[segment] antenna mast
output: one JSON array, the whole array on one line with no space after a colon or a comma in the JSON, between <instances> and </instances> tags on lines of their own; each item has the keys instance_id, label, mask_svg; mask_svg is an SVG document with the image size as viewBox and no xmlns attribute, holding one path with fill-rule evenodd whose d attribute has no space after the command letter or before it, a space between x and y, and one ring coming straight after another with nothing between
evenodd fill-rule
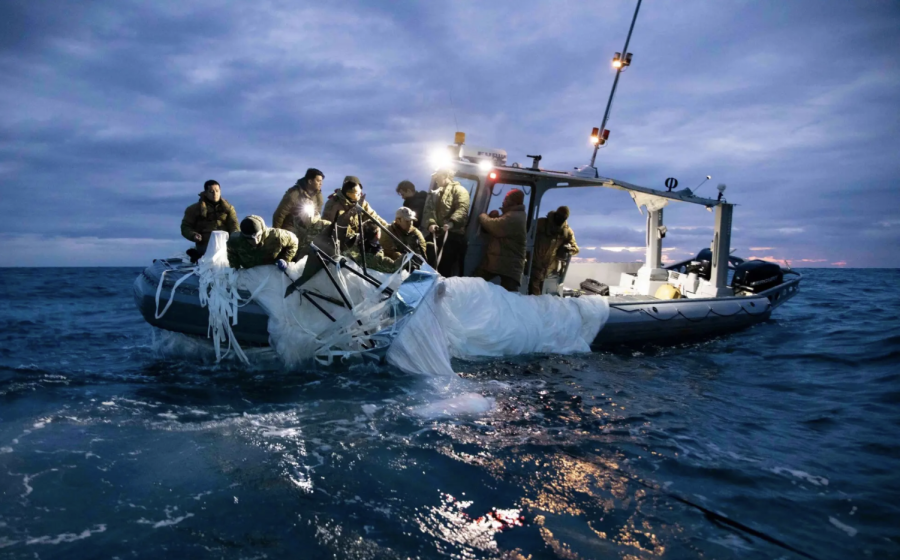
<instances>
[{"instance_id":1,"label":"antenna mast","mask_svg":"<svg viewBox=\"0 0 900 560\"><path fill-rule=\"evenodd\" d=\"M630 66L632 54L627 52L628 47L642 0L638 0L625 45L621 53L615 53L613 60L613 65L616 69L616 74L606 109L600 129L594 129L591 138L594 148L590 163L590 167L594 167L595 161L599 147L606 143L610 133L605 129L611 110L611 106L616 90L620 75L626 66Z\"/></svg>"}]
</instances>

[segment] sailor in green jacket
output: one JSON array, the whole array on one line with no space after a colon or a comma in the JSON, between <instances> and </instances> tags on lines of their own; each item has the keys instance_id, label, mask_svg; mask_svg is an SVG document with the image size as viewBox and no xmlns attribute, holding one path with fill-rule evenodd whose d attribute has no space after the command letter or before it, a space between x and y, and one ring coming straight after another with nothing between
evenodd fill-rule
<instances>
[{"instance_id":1,"label":"sailor in green jacket","mask_svg":"<svg viewBox=\"0 0 900 560\"><path fill-rule=\"evenodd\" d=\"M324 174L316 168L309 168L305 176L297 181L295 185L286 191L273 216L272 227L289 230L299 237L304 234L300 231L303 227L300 219L305 215L320 215L323 207L323 196L321 190Z\"/></svg>"},{"instance_id":2,"label":"sailor in green jacket","mask_svg":"<svg viewBox=\"0 0 900 560\"><path fill-rule=\"evenodd\" d=\"M435 240L435 253L431 257L431 262L442 276L448 277L464 274L463 268L467 246L465 232L467 224L470 198L468 192L460 183L453 180L454 174L452 170L441 169L434 174L434 183L427 197L421 222L427 234L431 234ZM437 264L438 253L442 260ZM443 240L446 232L446 244Z\"/></svg>"},{"instance_id":3,"label":"sailor in green jacket","mask_svg":"<svg viewBox=\"0 0 900 560\"><path fill-rule=\"evenodd\" d=\"M287 265L294 257L298 248L298 241L294 234L285 230L274 228L267 228L262 217L251 215L242 220L240 226L240 231L232 234L227 243L227 254L230 266L235 269L250 268L262 265L275 264L282 270L286 269Z\"/></svg>"},{"instance_id":4,"label":"sailor in green jacket","mask_svg":"<svg viewBox=\"0 0 900 560\"><path fill-rule=\"evenodd\" d=\"M473 275L489 281L499 275L501 286L509 291L518 292L526 258L526 248L527 240L526 225L527 219L524 203L524 193L517 189L513 189L506 194L501 209L502 215L493 210L490 215L483 213L479 215L480 225L489 238L481 262Z\"/></svg>"},{"instance_id":5,"label":"sailor in green jacket","mask_svg":"<svg viewBox=\"0 0 900 560\"><path fill-rule=\"evenodd\" d=\"M212 232L217 231L235 232L238 228L236 213L232 205L226 200L221 197L220 185L215 180L208 180L204 185L204 191L199 194L200 200L186 208L181 225L181 234L190 241L195 242L195 248L188 250L188 254L195 263L205 252Z\"/></svg>"},{"instance_id":6,"label":"sailor in green jacket","mask_svg":"<svg viewBox=\"0 0 900 560\"><path fill-rule=\"evenodd\" d=\"M397 210L395 221L387 228L393 235L398 238L401 243L423 258L426 256L426 242L421 232L413 225L416 215L410 208L404 206ZM392 259L397 259L407 252L405 248L397 243L389 234L382 237L382 246L385 256Z\"/></svg>"},{"instance_id":7,"label":"sailor in green jacket","mask_svg":"<svg viewBox=\"0 0 900 560\"><path fill-rule=\"evenodd\" d=\"M540 218L537 222L529 291L530 295L540 295L544 280L552 273L556 272L559 261L567 257L576 255L579 251L573 232L567 223L570 212L568 206L562 206L554 211L550 211L545 218Z\"/></svg>"},{"instance_id":8,"label":"sailor in green jacket","mask_svg":"<svg viewBox=\"0 0 900 560\"><path fill-rule=\"evenodd\" d=\"M367 269L385 273L392 273L398 270L402 264L403 258L393 259L386 256L380 244L381 229L374 223L371 220L363 225L363 229L365 240L364 249L364 253L360 252L358 243L351 246L346 249L343 254L346 257L351 259L362 267L363 255L364 255Z\"/></svg>"},{"instance_id":9,"label":"sailor in green jacket","mask_svg":"<svg viewBox=\"0 0 900 560\"><path fill-rule=\"evenodd\" d=\"M322 213L322 219L335 224L338 231L338 239L343 249L351 245L360 231L360 224L370 219L365 214L361 214L356 208L357 203L370 215L380 222L385 228L389 224L381 218L364 199L362 192L362 186L358 178L354 176L346 176L341 188L337 190L328 198Z\"/></svg>"}]
</instances>

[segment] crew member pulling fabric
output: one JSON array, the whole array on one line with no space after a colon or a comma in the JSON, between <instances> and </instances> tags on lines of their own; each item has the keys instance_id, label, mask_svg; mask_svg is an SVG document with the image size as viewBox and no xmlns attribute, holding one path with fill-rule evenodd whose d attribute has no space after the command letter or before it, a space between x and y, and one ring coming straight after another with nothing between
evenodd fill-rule
<instances>
[{"instance_id":1,"label":"crew member pulling fabric","mask_svg":"<svg viewBox=\"0 0 900 560\"><path fill-rule=\"evenodd\" d=\"M275 264L283 271L296 254L298 247L297 237L292 233L282 229L266 227L263 218L252 214L241 221L239 232L231 234L227 243L227 254L230 266L235 269L246 268L251 268L262 265Z\"/></svg>"},{"instance_id":2,"label":"crew member pulling fabric","mask_svg":"<svg viewBox=\"0 0 900 560\"><path fill-rule=\"evenodd\" d=\"M502 215L498 215L494 210L490 215L483 213L478 216L482 229L488 234L488 240L482 260L473 275L489 281L499 276L503 287L509 291L518 291L524 267L526 248L526 225L527 219L524 203L524 193L516 188L507 193L501 208Z\"/></svg>"},{"instance_id":3,"label":"crew member pulling fabric","mask_svg":"<svg viewBox=\"0 0 900 560\"><path fill-rule=\"evenodd\" d=\"M437 267L438 272L445 277L462 275L467 244L465 235L469 208L469 193L459 182L453 181L453 170L440 170L434 174L434 185L426 200L422 222L427 230L435 239L434 255L430 255L430 262ZM444 232L447 232L447 239L442 248ZM442 255L440 263L436 263L438 254Z\"/></svg>"},{"instance_id":4,"label":"crew member pulling fabric","mask_svg":"<svg viewBox=\"0 0 900 560\"><path fill-rule=\"evenodd\" d=\"M353 244L360 231L360 224L370 218L359 213L356 208L357 202L369 214L387 228L388 223L381 218L364 199L362 195L362 186L358 178L354 176L347 176L344 180L342 187L334 192L328 199L323 210L322 218L329 222L334 223L338 231L338 239L343 247L348 247Z\"/></svg>"},{"instance_id":5,"label":"crew member pulling fabric","mask_svg":"<svg viewBox=\"0 0 900 560\"><path fill-rule=\"evenodd\" d=\"M403 207L397 210L395 221L387 228L391 233L399 239L401 243L424 258L426 253L426 242L423 235L413 224L415 217L415 213L407 207ZM403 245L398 245L390 235L384 235L382 238L382 246L385 254L388 258L397 259L407 252Z\"/></svg>"},{"instance_id":6,"label":"crew member pulling fabric","mask_svg":"<svg viewBox=\"0 0 900 560\"><path fill-rule=\"evenodd\" d=\"M391 273L397 271L402 264L402 259L393 259L386 256L382 249L380 242L381 230L375 223L368 221L363 226L363 230L365 234L364 252L360 252L358 244L349 247L343 254L361 266L364 258L367 269L385 273Z\"/></svg>"},{"instance_id":7,"label":"crew member pulling fabric","mask_svg":"<svg viewBox=\"0 0 900 560\"><path fill-rule=\"evenodd\" d=\"M540 218L536 225L536 234L533 255L533 263L529 285L529 294L534 295L540 295L544 281L550 274L555 272L559 261L567 256L577 255L579 251L573 232L567 223L570 212L568 206L562 206L554 211L550 211L545 218Z\"/></svg>"},{"instance_id":8,"label":"crew member pulling fabric","mask_svg":"<svg viewBox=\"0 0 900 560\"><path fill-rule=\"evenodd\" d=\"M212 179L204 183L204 191L199 194L200 200L186 208L181 225L181 235L190 241L195 242L195 249L190 249L188 253L192 260L196 262L206 251L212 231L224 231L231 233L237 231L238 227L236 212L233 206L221 197L220 184Z\"/></svg>"}]
</instances>

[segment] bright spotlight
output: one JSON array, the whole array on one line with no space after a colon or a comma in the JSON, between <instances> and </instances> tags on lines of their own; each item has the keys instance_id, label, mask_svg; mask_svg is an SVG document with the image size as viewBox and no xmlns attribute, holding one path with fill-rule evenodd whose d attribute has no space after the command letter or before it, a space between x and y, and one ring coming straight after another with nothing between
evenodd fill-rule
<instances>
[{"instance_id":1,"label":"bright spotlight","mask_svg":"<svg viewBox=\"0 0 900 560\"><path fill-rule=\"evenodd\" d=\"M493 164L491 161L487 160L483 160L479 162L479 169L484 172L487 172L493 169Z\"/></svg>"},{"instance_id":2,"label":"bright spotlight","mask_svg":"<svg viewBox=\"0 0 900 560\"><path fill-rule=\"evenodd\" d=\"M443 168L448 167L452 164L452 159L446 147L441 149L437 150L431 154L430 161L434 168Z\"/></svg>"}]
</instances>

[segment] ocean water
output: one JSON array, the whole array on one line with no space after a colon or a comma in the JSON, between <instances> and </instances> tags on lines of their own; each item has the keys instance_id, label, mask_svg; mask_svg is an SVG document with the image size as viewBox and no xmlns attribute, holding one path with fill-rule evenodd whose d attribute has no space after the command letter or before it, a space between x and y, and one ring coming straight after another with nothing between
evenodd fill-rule
<instances>
[{"instance_id":1,"label":"ocean water","mask_svg":"<svg viewBox=\"0 0 900 560\"><path fill-rule=\"evenodd\" d=\"M0 269L0 558L736 558L900 558L900 270L806 270L800 294L780 309L771 320L744 332L689 345L635 348L573 356L538 355L455 363L453 379L408 375L391 368L362 365L285 372L268 350L252 350L253 367L214 363L209 350L186 339L154 332L135 310L130 287L139 269Z\"/></svg>"}]
</instances>

